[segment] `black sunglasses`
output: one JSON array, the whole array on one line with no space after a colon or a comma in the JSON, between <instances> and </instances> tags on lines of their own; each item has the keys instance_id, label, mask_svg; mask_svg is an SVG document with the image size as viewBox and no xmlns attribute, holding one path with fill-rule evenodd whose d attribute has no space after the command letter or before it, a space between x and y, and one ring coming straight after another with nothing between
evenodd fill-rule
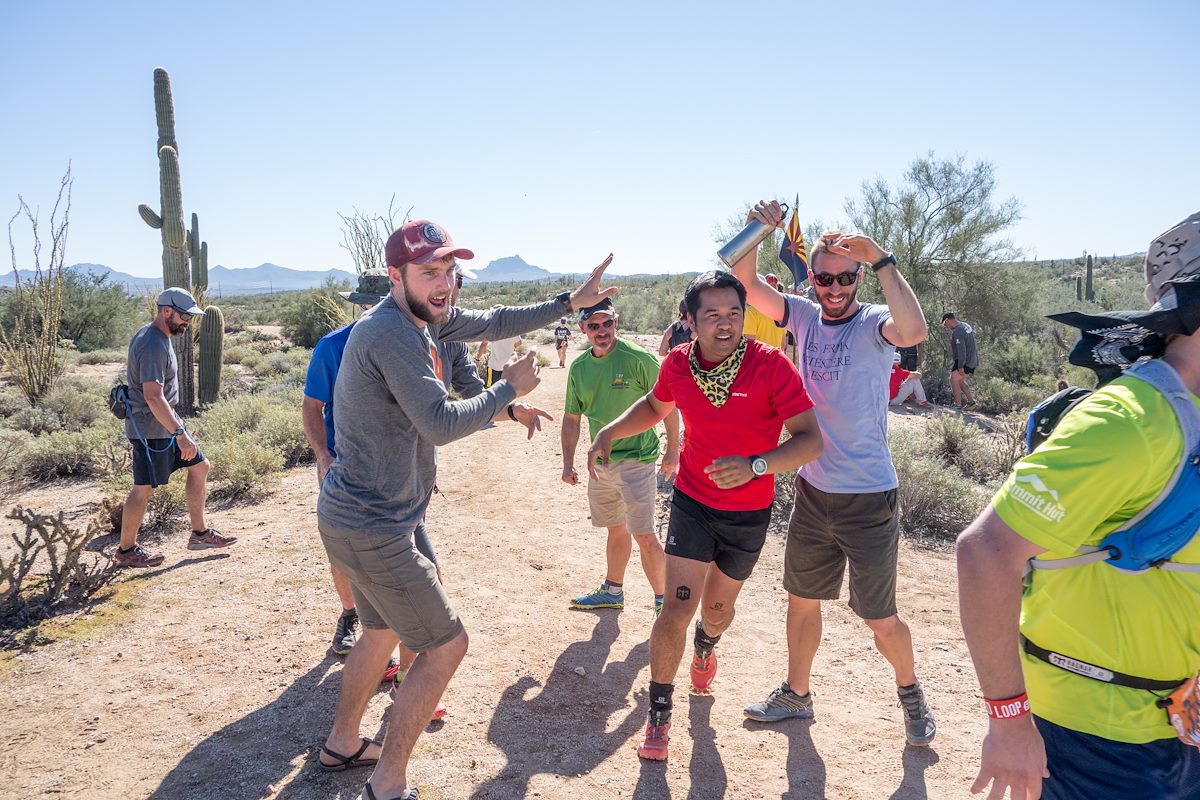
<instances>
[{"instance_id":1,"label":"black sunglasses","mask_svg":"<svg viewBox=\"0 0 1200 800\"><path fill-rule=\"evenodd\" d=\"M824 287L832 286L835 280L839 286L846 287L853 285L856 281L858 277L858 270L851 272L846 272L835 274L812 272L812 279L815 284Z\"/></svg>"},{"instance_id":2,"label":"black sunglasses","mask_svg":"<svg viewBox=\"0 0 1200 800\"><path fill-rule=\"evenodd\" d=\"M456 284L456 288L462 289L463 284L463 278L461 275L457 275L455 280Z\"/></svg>"},{"instance_id":3,"label":"black sunglasses","mask_svg":"<svg viewBox=\"0 0 1200 800\"><path fill-rule=\"evenodd\" d=\"M591 331L597 331L603 328L611 328L614 324L614 320L610 318L600 323L587 323L586 328Z\"/></svg>"},{"instance_id":4,"label":"black sunglasses","mask_svg":"<svg viewBox=\"0 0 1200 800\"><path fill-rule=\"evenodd\" d=\"M186 311L180 309L172 304L171 308L181 317L183 321L189 321L193 318L193 314Z\"/></svg>"}]
</instances>

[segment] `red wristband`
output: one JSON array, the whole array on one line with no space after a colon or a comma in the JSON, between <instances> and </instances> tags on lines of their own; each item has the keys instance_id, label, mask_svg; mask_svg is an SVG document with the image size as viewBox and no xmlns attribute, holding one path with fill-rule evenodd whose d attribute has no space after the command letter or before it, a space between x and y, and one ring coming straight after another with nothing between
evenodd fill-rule
<instances>
[{"instance_id":1,"label":"red wristband","mask_svg":"<svg viewBox=\"0 0 1200 800\"><path fill-rule=\"evenodd\" d=\"M1007 720L1026 715L1030 712L1030 705L1027 693L1023 693L1016 696L1000 700L995 700L984 698L990 719Z\"/></svg>"}]
</instances>

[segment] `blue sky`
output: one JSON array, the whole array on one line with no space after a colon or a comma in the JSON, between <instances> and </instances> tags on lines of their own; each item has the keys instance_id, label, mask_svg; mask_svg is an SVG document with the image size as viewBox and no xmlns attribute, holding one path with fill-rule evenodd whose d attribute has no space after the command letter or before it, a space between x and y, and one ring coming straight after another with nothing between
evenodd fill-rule
<instances>
[{"instance_id":1,"label":"blue sky","mask_svg":"<svg viewBox=\"0 0 1200 800\"><path fill-rule=\"evenodd\" d=\"M483 263L513 254L554 271L582 271L614 251L613 272L676 272L714 265L713 229L755 198L800 196L803 219L835 223L865 178L898 179L911 161L929 151L993 163L1000 197L1021 200L1024 219L1010 234L1031 258L1141 251L1152 236L1200 207L1199 106L1194 97L1200 4L1193 2L1093 3L602 3L208 3L168 6L58 2L0 6L0 209L6 221L20 193L47 214L68 159L76 176L67 262L90 261L146 276L160 274L160 237L137 217L138 202L159 207L152 70L166 66L173 83L186 213L198 212L213 266L248 267L267 261L299 269L352 268L341 242L339 212L384 209L394 192L398 207L440 222Z\"/></svg>"}]
</instances>

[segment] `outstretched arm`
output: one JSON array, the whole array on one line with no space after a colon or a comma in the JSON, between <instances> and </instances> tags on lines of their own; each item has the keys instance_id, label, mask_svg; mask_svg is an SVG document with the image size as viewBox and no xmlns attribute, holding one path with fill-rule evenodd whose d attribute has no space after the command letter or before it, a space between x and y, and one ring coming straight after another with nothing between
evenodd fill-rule
<instances>
[{"instance_id":1,"label":"outstretched arm","mask_svg":"<svg viewBox=\"0 0 1200 800\"><path fill-rule=\"evenodd\" d=\"M674 403L665 403L659 400L650 392L627 409L621 416L603 428L596 436L588 453L588 464L589 472L593 478L597 478L594 468L597 459L607 460L611 452L612 444L615 440L632 436L649 429L661 421L676 408Z\"/></svg>"}]
</instances>

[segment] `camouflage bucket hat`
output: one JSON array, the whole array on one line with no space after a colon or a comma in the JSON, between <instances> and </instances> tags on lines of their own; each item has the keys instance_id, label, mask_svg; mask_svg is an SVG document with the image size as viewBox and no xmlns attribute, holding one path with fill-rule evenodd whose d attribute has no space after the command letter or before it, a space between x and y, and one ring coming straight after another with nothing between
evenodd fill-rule
<instances>
[{"instance_id":1,"label":"camouflage bucket hat","mask_svg":"<svg viewBox=\"0 0 1200 800\"><path fill-rule=\"evenodd\" d=\"M357 288L351 292L338 292L341 297L357 305L374 305L390 293L391 285L386 269L382 270L371 269L360 275Z\"/></svg>"},{"instance_id":2,"label":"camouflage bucket hat","mask_svg":"<svg viewBox=\"0 0 1200 800\"><path fill-rule=\"evenodd\" d=\"M1150 303L1161 303L1174 293L1168 284L1175 279L1200 273L1200 212L1196 212L1155 238L1148 246L1144 269L1147 284L1145 295ZM1164 304L1175 308L1175 297L1170 297L1170 302Z\"/></svg>"}]
</instances>

